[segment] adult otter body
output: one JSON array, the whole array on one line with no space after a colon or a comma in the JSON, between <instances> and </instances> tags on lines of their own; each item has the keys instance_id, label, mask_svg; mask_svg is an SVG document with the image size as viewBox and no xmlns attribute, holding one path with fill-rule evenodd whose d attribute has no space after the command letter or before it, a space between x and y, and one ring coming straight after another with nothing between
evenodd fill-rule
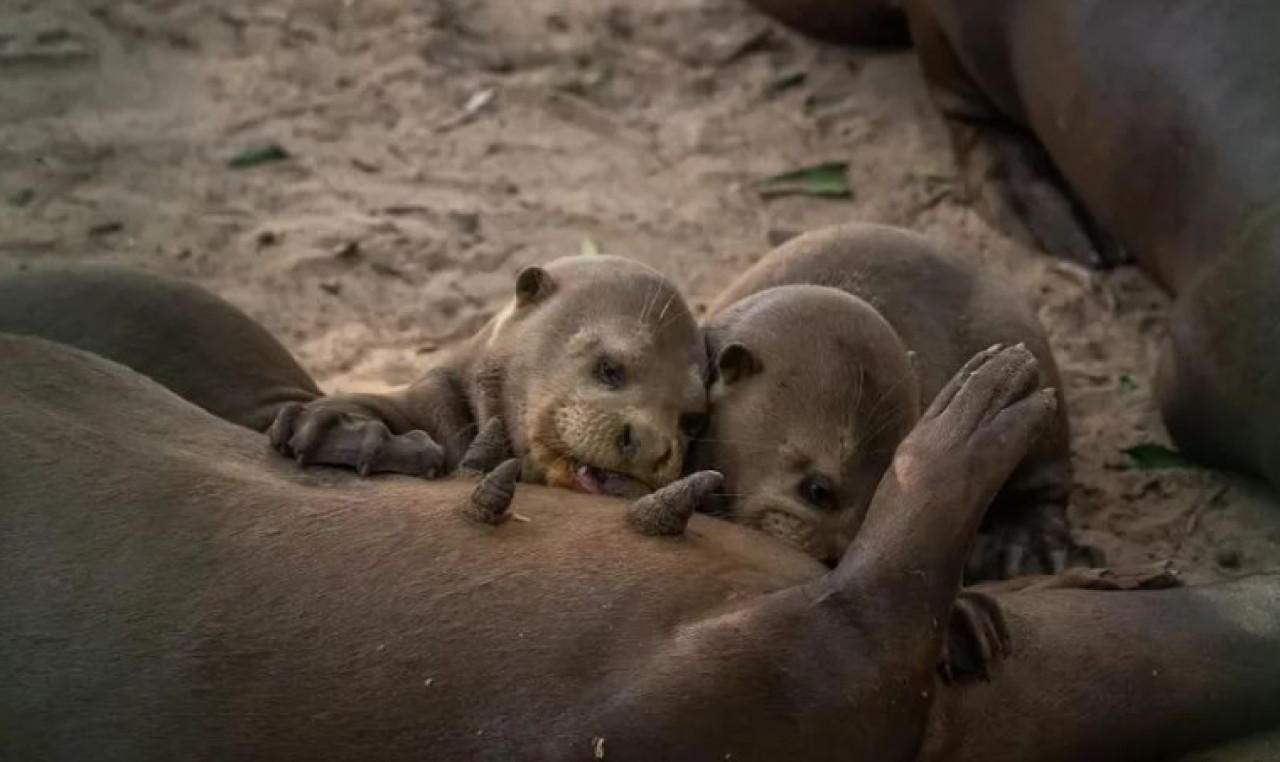
<instances>
[{"instance_id":1,"label":"adult otter body","mask_svg":"<svg viewBox=\"0 0 1280 762\"><path fill-rule=\"evenodd\" d=\"M1280 367L1276 355L1280 283L1280 97L1274 76L1280 64L1274 33L1280 26L1280 5L1268 2L1045 0L1041 2L914 0L907 5L921 61L937 102L948 122L967 182L990 215L1053 253L1094 261L1107 259L1107 247L1090 245L1092 223L1111 236L1176 297L1155 387L1167 427L1181 449L1206 463L1249 471L1280 487ZM1056 192L1055 175L1065 180L1069 193Z\"/></svg>"},{"instance_id":2,"label":"adult otter body","mask_svg":"<svg viewBox=\"0 0 1280 762\"><path fill-rule=\"evenodd\" d=\"M217 297L189 284L119 268L93 267L28 272L0 282L0 330L34 334L84 348L135 368L217 415L260 431L268 429L277 448L307 464L321 451L330 453L327 464L354 467L362 473L381 470L430 476L455 469L480 424L498 418L530 481L612 494L641 494L679 476L687 437L705 419L704 346L697 326L674 286L649 267L618 257L571 257L521 271L512 301L475 336L448 351L422 379L394 393L322 396L313 381L261 326Z\"/></svg>"},{"instance_id":3,"label":"adult otter body","mask_svg":"<svg viewBox=\"0 0 1280 762\"><path fill-rule=\"evenodd\" d=\"M1051 416L1053 397L1035 391L1035 361L1022 349L985 353L951 383L905 443L847 559L832 573L763 535L713 519L695 516L684 537L645 537L628 530L622 501L528 485L517 490L512 510L529 520L485 527L463 517L471 483L397 478L369 482L341 472L299 471L269 454L262 436L212 417L123 366L42 339L0 337L0 597L0 757L8 759L610 759L911 759L1013 760L1034 748L1037 759L1150 758L1252 731L1280 719L1280 620L1273 616L1280 580L1271 576L1212 588L1128 593L1067 590L961 597L978 628L951 632L950 650L972 639L1004 651L989 680L942 684L935 670L965 555L985 505Z\"/></svg>"},{"instance_id":4,"label":"adult otter body","mask_svg":"<svg viewBox=\"0 0 1280 762\"><path fill-rule=\"evenodd\" d=\"M857 531L871 497L898 444L915 423L922 408L971 355L991 345L1025 343L1040 362L1042 388L1060 386L1048 343L1034 314L1004 283L921 235L888 226L853 223L803 235L766 255L718 296L703 323L717 373L711 388L713 414L705 443L695 447L695 464L725 473L730 515L782 537L820 558L838 558ZM1071 481L1068 423L1061 404L1052 426L1011 480L991 512L992 540L975 555L973 573L982 578L1060 571L1076 550L1068 533L1065 513Z\"/></svg>"},{"instance_id":5,"label":"adult otter body","mask_svg":"<svg viewBox=\"0 0 1280 762\"><path fill-rule=\"evenodd\" d=\"M897 45L907 43L909 38L906 21L898 0L843 0L837 3L826 0L747 0L750 4L762 12L789 26L823 40L871 45Z\"/></svg>"}]
</instances>

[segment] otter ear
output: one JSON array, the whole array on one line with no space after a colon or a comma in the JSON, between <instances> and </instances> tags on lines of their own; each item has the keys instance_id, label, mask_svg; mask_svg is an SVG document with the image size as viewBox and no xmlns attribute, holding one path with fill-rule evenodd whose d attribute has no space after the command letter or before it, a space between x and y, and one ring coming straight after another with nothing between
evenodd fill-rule
<instances>
[{"instance_id":1,"label":"otter ear","mask_svg":"<svg viewBox=\"0 0 1280 762\"><path fill-rule=\"evenodd\" d=\"M731 342L722 347L716 357L716 365L718 381L727 387L746 379L760 372L763 368L762 364L753 352L740 342Z\"/></svg>"},{"instance_id":2,"label":"otter ear","mask_svg":"<svg viewBox=\"0 0 1280 762\"><path fill-rule=\"evenodd\" d=\"M556 284L549 274L542 268L535 266L530 266L521 270L516 279L516 300L519 305L528 305L543 301L556 290Z\"/></svg>"}]
</instances>

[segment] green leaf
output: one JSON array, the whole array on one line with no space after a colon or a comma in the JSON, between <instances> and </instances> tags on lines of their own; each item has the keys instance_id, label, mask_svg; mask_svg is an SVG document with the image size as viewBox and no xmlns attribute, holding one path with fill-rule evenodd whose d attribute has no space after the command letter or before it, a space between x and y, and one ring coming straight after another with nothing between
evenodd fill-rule
<instances>
[{"instance_id":1,"label":"green leaf","mask_svg":"<svg viewBox=\"0 0 1280 762\"><path fill-rule=\"evenodd\" d=\"M1138 384L1130 374L1125 373L1120 375L1118 382L1119 390L1123 393L1127 394L1132 393L1138 390Z\"/></svg>"},{"instance_id":2,"label":"green leaf","mask_svg":"<svg viewBox=\"0 0 1280 762\"><path fill-rule=\"evenodd\" d=\"M598 256L602 253L598 244L591 237L584 237L580 244L580 255L585 256Z\"/></svg>"},{"instance_id":3,"label":"green leaf","mask_svg":"<svg viewBox=\"0 0 1280 762\"><path fill-rule=\"evenodd\" d=\"M848 166L847 162L827 162L796 169L771 176L758 181L756 185L759 192L767 198L772 197L797 194L817 197L846 199L854 197L848 182L847 172Z\"/></svg>"},{"instance_id":4,"label":"green leaf","mask_svg":"<svg viewBox=\"0 0 1280 762\"><path fill-rule=\"evenodd\" d=\"M265 164L287 160L291 158L289 152L281 146L275 143L267 143L249 147L237 153L228 159L226 163L229 167L237 169L249 168Z\"/></svg>"},{"instance_id":5,"label":"green leaf","mask_svg":"<svg viewBox=\"0 0 1280 762\"><path fill-rule=\"evenodd\" d=\"M23 207L32 202L35 198L35 193L32 189L24 188L12 193L7 199L9 204L16 207Z\"/></svg>"},{"instance_id":6,"label":"green leaf","mask_svg":"<svg viewBox=\"0 0 1280 762\"><path fill-rule=\"evenodd\" d=\"M54 28L36 33L34 39L35 45L52 45L67 41L71 39L71 35L68 30L61 28Z\"/></svg>"},{"instance_id":7,"label":"green leaf","mask_svg":"<svg viewBox=\"0 0 1280 762\"><path fill-rule=\"evenodd\" d=\"M1191 464L1184 455L1163 445L1152 443L1143 443L1122 450L1128 456L1135 467L1141 470L1152 470L1168 468L1181 468Z\"/></svg>"}]
</instances>

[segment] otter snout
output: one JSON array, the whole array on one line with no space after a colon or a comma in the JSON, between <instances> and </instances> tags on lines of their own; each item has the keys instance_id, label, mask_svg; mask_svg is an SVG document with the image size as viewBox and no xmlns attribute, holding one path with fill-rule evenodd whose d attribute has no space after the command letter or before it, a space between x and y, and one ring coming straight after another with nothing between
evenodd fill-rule
<instances>
[{"instance_id":1,"label":"otter snout","mask_svg":"<svg viewBox=\"0 0 1280 762\"><path fill-rule=\"evenodd\" d=\"M621 459L630 465L632 472L650 474L655 482L665 483L678 476L682 451L682 442L679 436L642 420L632 419L623 422L616 437L617 450Z\"/></svg>"}]
</instances>

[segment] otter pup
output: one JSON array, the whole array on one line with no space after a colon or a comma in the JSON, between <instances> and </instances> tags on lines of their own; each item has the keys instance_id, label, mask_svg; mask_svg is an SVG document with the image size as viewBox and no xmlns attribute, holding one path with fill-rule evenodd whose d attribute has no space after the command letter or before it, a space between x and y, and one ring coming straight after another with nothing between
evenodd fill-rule
<instances>
[{"instance_id":1,"label":"otter pup","mask_svg":"<svg viewBox=\"0 0 1280 762\"><path fill-rule=\"evenodd\" d=\"M679 477L689 437L706 419L705 344L685 300L665 277L643 264L615 256L573 256L525 269L517 276L512 300L477 335L453 348L416 383L391 393L325 396L283 347L251 318L205 290L177 280L116 267L86 266L34 270L0 281L0 330L43 336L114 359L158 381L215 415L269 434L276 448L302 462L351 467L364 474L381 470L434 477L455 470L481 422L500 421L527 480L598 493L633 496L666 484Z\"/></svg>"},{"instance_id":2,"label":"otter pup","mask_svg":"<svg viewBox=\"0 0 1280 762\"><path fill-rule=\"evenodd\" d=\"M597 494L640 495L679 477L688 438L704 424L707 404L703 378L705 350L696 321L675 286L657 272L638 262L614 256L560 258L543 267L527 267L518 275L513 299L472 338L445 352L440 362L418 381L392 393L339 395L283 406L269 432L274 446L305 464L328 438L359 439L353 460L341 463L364 473L381 469L380 457L392 435L412 435L421 455L414 468L393 468L432 477L455 469L479 421L501 420L515 455L523 460L523 479Z\"/></svg>"},{"instance_id":3,"label":"otter pup","mask_svg":"<svg viewBox=\"0 0 1280 762\"><path fill-rule=\"evenodd\" d=\"M885 226L853 223L804 234L768 254L719 295L703 322L713 360L711 424L690 459L694 468L713 468L723 473L726 487L716 510L787 541L824 560L838 559L861 525L868 504L898 444L914 426L922 408L971 355L993 344L1025 344L1039 360L1041 388L1059 387L1057 371L1039 323L1029 308L995 277L948 254L925 236ZM970 571L975 580L1062 570L1081 550L1071 542L1065 515L1071 477L1067 418L1060 403L1053 425L1005 487L987 523L987 536L975 551Z\"/></svg>"}]
</instances>

